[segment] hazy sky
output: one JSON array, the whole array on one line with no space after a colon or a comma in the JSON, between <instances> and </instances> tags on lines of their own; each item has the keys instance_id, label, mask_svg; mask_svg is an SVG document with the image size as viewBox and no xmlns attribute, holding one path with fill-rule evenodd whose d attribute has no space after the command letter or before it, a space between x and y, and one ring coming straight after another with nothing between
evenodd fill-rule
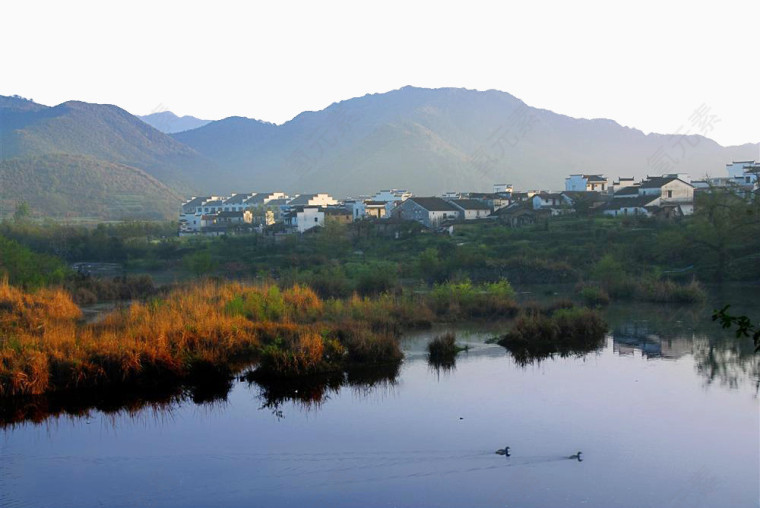
<instances>
[{"instance_id":1,"label":"hazy sky","mask_svg":"<svg viewBox=\"0 0 760 508\"><path fill-rule=\"evenodd\" d=\"M18 94L51 106L70 99L116 104L138 115L166 109L213 120L237 114L282 124L303 110L318 110L343 99L412 85L426 87L448 86L507 91L533 106L577 117L605 117L645 131L702 133L725 145L760 141L760 54L757 27L760 22L760 0L697 3L665 0L546 2L397 2L321 1L301 2L188 2L130 1L117 8L114 1L8 1L2 7L0 95ZM698 109L713 119L708 124L695 122L693 114Z\"/></svg>"}]
</instances>

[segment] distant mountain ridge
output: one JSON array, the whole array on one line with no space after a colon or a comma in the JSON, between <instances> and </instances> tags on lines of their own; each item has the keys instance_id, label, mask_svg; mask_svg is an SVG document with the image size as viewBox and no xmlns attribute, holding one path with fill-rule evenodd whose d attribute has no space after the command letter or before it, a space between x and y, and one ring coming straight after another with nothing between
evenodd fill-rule
<instances>
[{"instance_id":1,"label":"distant mountain ridge","mask_svg":"<svg viewBox=\"0 0 760 508\"><path fill-rule=\"evenodd\" d=\"M187 115L179 117L170 111L162 111L160 112L152 113L148 115L138 116L141 120L164 133L168 134L180 132L198 128L210 123L210 120L205 120Z\"/></svg>"},{"instance_id":2,"label":"distant mountain ridge","mask_svg":"<svg viewBox=\"0 0 760 508\"><path fill-rule=\"evenodd\" d=\"M435 194L450 190L489 191L494 183L510 183L521 189L562 190L565 177L572 173L604 174L611 177L684 172L696 177L721 174L727 162L758 158L759 143L726 148L703 136L648 134L605 119L578 119L531 107L506 92L406 87L386 93L372 94L335 103L321 111L303 112L282 126L243 117L231 117L168 135L116 106L70 101L50 108L19 97L0 97L0 160L14 160L15 168L23 167L25 178L34 178L36 167L49 168L64 155L66 172L74 175L77 164L94 179L107 178L108 171L119 171L122 183L128 173L138 179L117 192L105 182L98 182L100 192L127 193L124 188L141 188L151 195L176 196L276 189L292 193L326 191L338 197L370 194L383 188L406 188L418 195ZM146 217L169 213L147 199L144 203ZM57 211L67 213L66 200L61 200Z\"/></svg>"},{"instance_id":3,"label":"distant mountain ridge","mask_svg":"<svg viewBox=\"0 0 760 508\"><path fill-rule=\"evenodd\" d=\"M279 126L240 117L229 118L172 136L222 166L227 177L246 188L280 188L290 192L324 190L340 195L367 194L381 188L404 187L418 194L436 194L449 190L490 190L493 183L511 183L525 189L563 189L564 178L571 173L602 173L612 177L682 172L698 177L719 173L731 159L756 158L760 144L724 148L706 137L651 134L628 128L606 119L577 119L528 106L508 93L493 90L484 92L453 88L429 89L409 87L342 101L318 112L306 112Z\"/></svg>"}]
</instances>

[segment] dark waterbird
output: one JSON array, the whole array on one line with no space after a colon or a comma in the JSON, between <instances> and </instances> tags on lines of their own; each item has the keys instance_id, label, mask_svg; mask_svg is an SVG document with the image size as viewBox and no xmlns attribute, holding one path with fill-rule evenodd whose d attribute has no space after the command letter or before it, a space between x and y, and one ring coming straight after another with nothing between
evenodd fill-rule
<instances>
[{"instance_id":1,"label":"dark waterbird","mask_svg":"<svg viewBox=\"0 0 760 508\"><path fill-rule=\"evenodd\" d=\"M583 452L579 451L577 453L569 456L568 459L576 459L580 462L583 460L581 456Z\"/></svg>"},{"instance_id":2,"label":"dark waterbird","mask_svg":"<svg viewBox=\"0 0 760 508\"><path fill-rule=\"evenodd\" d=\"M510 455L510 447L506 446L505 448L496 450L496 452L495 453L499 455L504 455L507 457L511 456Z\"/></svg>"}]
</instances>

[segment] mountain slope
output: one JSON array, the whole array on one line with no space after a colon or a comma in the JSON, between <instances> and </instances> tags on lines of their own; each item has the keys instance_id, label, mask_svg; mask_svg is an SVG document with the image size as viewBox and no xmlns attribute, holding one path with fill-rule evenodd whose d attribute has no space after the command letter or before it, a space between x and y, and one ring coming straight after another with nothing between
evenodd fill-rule
<instances>
[{"instance_id":1,"label":"mountain slope","mask_svg":"<svg viewBox=\"0 0 760 508\"><path fill-rule=\"evenodd\" d=\"M186 115L179 117L170 111L164 111L142 116L138 116L141 120L162 132L167 134L176 133L198 128L209 123L209 120L204 120L191 116Z\"/></svg>"},{"instance_id":2,"label":"mountain slope","mask_svg":"<svg viewBox=\"0 0 760 508\"><path fill-rule=\"evenodd\" d=\"M195 151L145 123L117 106L70 101L54 107L22 110L18 106L0 107L0 159L33 157L49 154L85 155L105 161L136 167L144 170L164 183L181 190L188 191L211 183L212 178L205 178L207 168L213 167L212 163L202 157Z\"/></svg>"},{"instance_id":3,"label":"mountain slope","mask_svg":"<svg viewBox=\"0 0 760 508\"><path fill-rule=\"evenodd\" d=\"M129 218L134 219L174 219L182 199L177 193L140 169L98 160L92 157L61 154L48 154L42 156L0 161L0 210L8 216L14 209L17 202L26 201L30 206L33 213L51 218L86 217L114 220Z\"/></svg>"},{"instance_id":4,"label":"mountain slope","mask_svg":"<svg viewBox=\"0 0 760 508\"><path fill-rule=\"evenodd\" d=\"M421 195L459 189L489 190L494 182L511 183L520 188L562 189L566 175L579 172L638 177L669 172L686 172L695 177L721 173L727 161L756 157L758 145L725 148L704 137L649 134L619 125L613 121L577 119L531 107L506 92L405 87L388 93L368 95L336 103L321 111L302 113L281 127L243 118L226 119L173 136L220 165L225 171L218 181L248 188L282 188L289 192L325 190L340 195L354 195L391 187L405 187Z\"/></svg>"}]
</instances>

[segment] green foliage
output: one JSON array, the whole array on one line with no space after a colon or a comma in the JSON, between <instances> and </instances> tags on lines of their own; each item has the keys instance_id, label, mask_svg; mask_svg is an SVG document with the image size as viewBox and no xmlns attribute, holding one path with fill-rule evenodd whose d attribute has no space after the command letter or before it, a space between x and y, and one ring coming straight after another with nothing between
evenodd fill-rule
<instances>
[{"instance_id":1,"label":"green foliage","mask_svg":"<svg viewBox=\"0 0 760 508\"><path fill-rule=\"evenodd\" d=\"M56 220L79 218L93 218L101 220L118 220L130 218L151 219L156 220L176 217L177 210L182 198L173 190L140 169L83 156L57 154L21 159L0 160L0 208L9 209L11 204L21 198L21 202L14 213L14 220L29 216L32 207L38 215Z\"/></svg>"},{"instance_id":2,"label":"green foliage","mask_svg":"<svg viewBox=\"0 0 760 508\"><path fill-rule=\"evenodd\" d=\"M437 315L449 318L464 317L479 317L492 316L511 317L516 311L516 305L514 299L514 291L508 281L502 279L496 282L474 285L468 279L461 282L448 282L440 284L435 284L429 295L432 309Z\"/></svg>"},{"instance_id":3,"label":"green foliage","mask_svg":"<svg viewBox=\"0 0 760 508\"><path fill-rule=\"evenodd\" d=\"M210 252L206 251L198 251L187 255L183 258L183 262L187 270L189 271L198 277L211 274L215 270L217 263L212 258Z\"/></svg>"},{"instance_id":4,"label":"green foliage","mask_svg":"<svg viewBox=\"0 0 760 508\"><path fill-rule=\"evenodd\" d=\"M27 219L31 214L31 210L29 205L26 201L22 201L17 204L13 216L14 221L22 221Z\"/></svg>"},{"instance_id":5,"label":"green foliage","mask_svg":"<svg viewBox=\"0 0 760 508\"><path fill-rule=\"evenodd\" d=\"M740 315L736 316L728 313L729 305L725 305L724 307L713 311L712 320L720 322L721 326L725 329L736 327L735 333L737 338L751 336L755 345L755 351L760 353L760 327L753 324L749 317L745 315Z\"/></svg>"},{"instance_id":6,"label":"green foliage","mask_svg":"<svg viewBox=\"0 0 760 508\"><path fill-rule=\"evenodd\" d=\"M12 240L0 236L0 278L7 277L10 284L30 288L37 288L48 285L61 283L69 272L65 264L59 259L48 255L38 254Z\"/></svg>"}]
</instances>

